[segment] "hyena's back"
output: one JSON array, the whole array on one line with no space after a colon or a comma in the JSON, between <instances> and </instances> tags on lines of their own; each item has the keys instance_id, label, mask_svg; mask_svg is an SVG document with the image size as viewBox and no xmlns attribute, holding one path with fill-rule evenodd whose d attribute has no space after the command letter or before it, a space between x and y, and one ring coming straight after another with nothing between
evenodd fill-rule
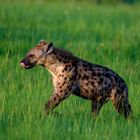
<instances>
[{"instance_id":1,"label":"hyena's back","mask_svg":"<svg viewBox=\"0 0 140 140\"><path fill-rule=\"evenodd\" d=\"M116 109L119 113L123 113L125 116L126 117L130 114L131 110L131 107L128 101L128 89L126 84L124 80L116 73L110 69L99 65L92 64L86 61L80 60L79 61L77 64L77 81L75 81L74 86L76 83L77 87L74 93L74 94L82 97L88 99L92 100L93 104L92 105L93 113L98 114L103 104L107 102L108 100L112 100L113 103Z\"/></svg>"}]
</instances>

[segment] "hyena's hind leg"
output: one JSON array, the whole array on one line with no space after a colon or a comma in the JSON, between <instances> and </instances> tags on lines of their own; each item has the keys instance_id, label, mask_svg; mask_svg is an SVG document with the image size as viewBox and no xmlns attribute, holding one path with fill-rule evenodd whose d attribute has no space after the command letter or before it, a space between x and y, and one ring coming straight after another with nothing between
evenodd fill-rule
<instances>
[{"instance_id":1,"label":"hyena's hind leg","mask_svg":"<svg viewBox=\"0 0 140 140\"><path fill-rule=\"evenodd\" d=\"M91 112L94 118L95 117L96 118L98 116L101 109L104 103L100 101L96 100L93 100L91 104L91 110L92 108Z\"/></svg>"},{"instance_id":2,"label":"hyena's hind leg","mask_svg":"<svg viewBox=\"0 0 140 140\"><path fill-rule=\"evenodd\" d=\"M132 111L131 106L128 100L128 93L126 92L119 92L119 90L114 90L116 91L112 93L112 97L111 97L113 104L118 112L123 115L124 115L125 118L132 117Z\"/></svg>"}]
</instances>

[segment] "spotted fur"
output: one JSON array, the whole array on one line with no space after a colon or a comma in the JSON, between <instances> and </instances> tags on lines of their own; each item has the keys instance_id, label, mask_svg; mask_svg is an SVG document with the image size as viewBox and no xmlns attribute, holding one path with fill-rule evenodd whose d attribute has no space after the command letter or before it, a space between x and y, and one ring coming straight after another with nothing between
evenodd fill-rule
<instances>
[{"instance_id":1,"label":"spotted fur","mask_svg":"<svg viewBox=\"0 0 140 140\"><path fill-rule=\"evenodd\" d=\"M53 42L48 44L43 39L38 45L29 51L25 57L21 62L21 66L27 69L31 68L37 65L40 65L46 68L51 73L54 89L54 91L48 102L46 103L45 108L46 113L50 112L52 110L58 105L65 99L69 97L72 94L87 99L91 101L92 111L93 116L98 116L99 112L102 107L107 101L111 100L117 111L122 114L127 118L130 114L132 112L131 107L128 100L128 89L126 84L124 80L116 73L110 69L106 67L94 64L91 63L81 59L74 56L69 52L57 48L53 46Z\"/></svg>"}]
</instances>

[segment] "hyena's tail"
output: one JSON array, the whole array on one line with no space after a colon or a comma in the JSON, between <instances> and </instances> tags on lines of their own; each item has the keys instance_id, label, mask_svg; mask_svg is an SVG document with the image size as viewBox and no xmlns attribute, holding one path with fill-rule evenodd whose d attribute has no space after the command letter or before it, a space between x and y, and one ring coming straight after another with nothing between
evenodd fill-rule
<instances>
[{"instance_id":1,"label":"hyena's tail","mask_svg":"<svg viewBox=\"0 0 140 140\"><path fill-rule=\"evenodd\" d=\"M125 118L132 118L133 116L133 112L130 104L128 100L128 97L126 102L125 100L123 104L124 108L123 106L124 110L124 114Z\"/></svg>"},{"instance_id":2,"label":"hyena's tail","mask_svg":"<svg viewBox=\"0 0 140 140\"><path fill-rule=\"evenodd\" d=\"M123 93L113 93L115 94L113 99L113 103L117 111L121 114L125 116L125 118L132 118L133 116L133 112L130 104L128 98L128 90L124 90L126 91L123 91Z\"/></svg>"}]
</instances>

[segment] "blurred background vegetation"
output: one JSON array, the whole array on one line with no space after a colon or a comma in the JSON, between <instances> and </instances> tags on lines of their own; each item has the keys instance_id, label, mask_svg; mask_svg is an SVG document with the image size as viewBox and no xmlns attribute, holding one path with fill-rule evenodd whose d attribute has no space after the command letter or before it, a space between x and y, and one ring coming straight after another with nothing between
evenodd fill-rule
<instances>
[{"instance_id":1,"label":"blurred background vegetation","mask_svg":"<svg viewBox=\"0 0 140 140\"><path fill-rule=\"evenodd\" d=\"M140 2L139 0L91 0L94 1L96 3L100 4L104 3L108 4L106 3L114 3L112 4L119 3L124 3L131 4L135 3Z\"/></svg>"},{"instance_id":2,"label":"blurred background vegetation","mask_svg":"<svg viewBox=\"0 0 140 140\"><path fill-rule=\"evenodd\" d=\"M55 2L60 2L58 3L63 2L80 2L78 3L83 2L87 3L100 4L136 4L140 3L140 0L69 0L71 1L67 0L18 0L18 3L19 2L24 2L22 1L26 2L30 2L28 3L32 2L36 2L34 3L39 2L48 2L46 3ZM12 0L5 0L7 1L3 0L0 0L0 2L11 2L11 1ZM17 0L13 0L12 2L15 1L17 1Z\"/></svg>"},{"instance_id":3,"label":"blurred background vegetation","mask_svg":"<svg viewBox=\"0 0 140 140\"><path fill-rule=\"evenodd\" d=\"M114 4L119 3L123 3L132 4L140 2L139 0L89 0L99 4L105 4L110 3Z\"/></svg>"}]
</instances>

